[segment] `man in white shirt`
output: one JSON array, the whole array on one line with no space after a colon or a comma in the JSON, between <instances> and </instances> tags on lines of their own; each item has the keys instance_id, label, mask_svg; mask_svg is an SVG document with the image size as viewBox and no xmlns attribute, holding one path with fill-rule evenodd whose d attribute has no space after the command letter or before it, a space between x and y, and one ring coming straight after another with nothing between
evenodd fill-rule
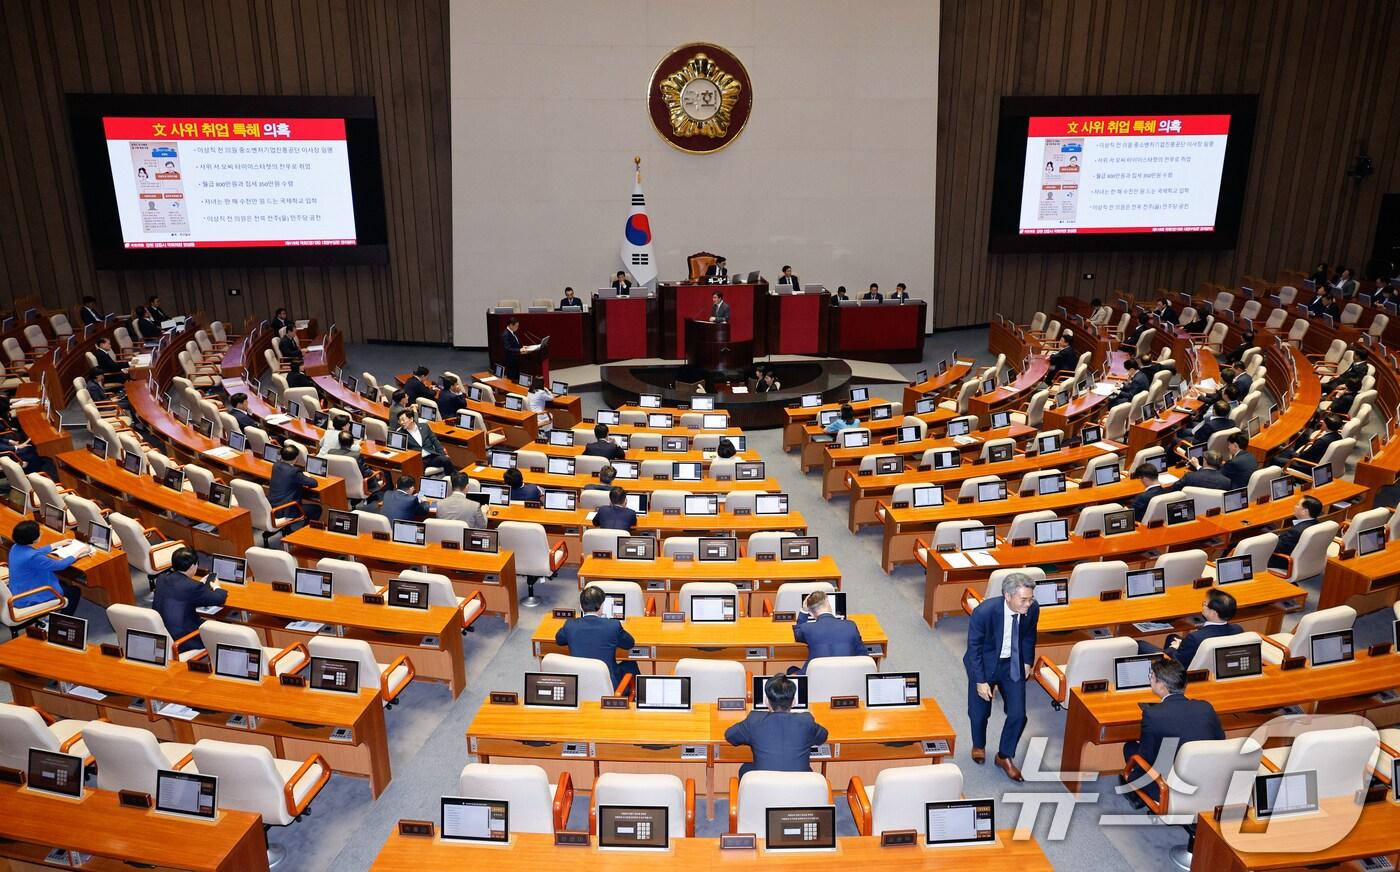
<instances>
[{"instance_id":1,"label":"man in white shirt","mask_svg":"<svg viewBox=\"0 0 1400 872\"><path fill-rule=\"evenodd\" d=\"M1034 596L1034 582L1028 574L1013 571L1002 582L1002 597L987 597L974 611L969 624L967 649L963 660L969 679L969 716L972 732L972 761L978 764L984 763L987 728L995 692L999 689L1002 693L1005 718L995 762L1014 782L1025 780L1013 761L1019 740L1027 722L1025 710L1025 686L1035 659L1036 631L1039 608Z\"/></svg>"},{"instance_id":2,"label":"man in white shirt","mask_svg":"<svg viewBox=\"0 0 1400 872\"><path fill-rule=\"evenodd\" d=\"M547 410L548 404L555 397L548 389L543 386L542 381L525 396L525 410L535 413L539 431L544 433L552 429L553 422Z\"/></svg>"},{"instance_id":3,"label":"man in white shirt","mask_svg":"<svg viewBox=\"0 0 1400 872\"><path fill-rule=\"evenodd\" d=\"M317 452L319 456L329 456L333 450L340 447L339 435L343 432L350 432L351 419L347 416L341 415L336 415L331 418L330 425L325 430ZM357 442L352 446L357 453L359 449Z\"/></svg>"}]
</instances>

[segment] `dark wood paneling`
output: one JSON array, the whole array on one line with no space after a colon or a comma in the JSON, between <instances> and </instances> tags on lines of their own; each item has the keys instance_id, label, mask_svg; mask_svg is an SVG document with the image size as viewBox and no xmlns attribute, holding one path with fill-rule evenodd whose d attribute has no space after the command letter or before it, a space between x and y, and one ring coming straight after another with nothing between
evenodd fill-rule
<instances>
[{"instance_id":1,"label":"dark wood paneling","mask_svg":"<svg viewBox=\"0 0 1400 872\"><path fill-rule=\"evenodd\" d=\"M172 309L203 312L241 324L246 317L264 317L283 303L297 316L338 323L351 339L379 338L428 342L448 342L451 322L450 189L447 0L6 0L0 7L0 57L7 59L0 83L0 302L35 294L49 306L70 306L89 293L111 309L127 310L153 293L162 295ZM177 94L368 95L377 98L390 256L388 266L178 270L96 271L90 257L63 102L66 92ZM243 297L227 297L230 287L242 288Z\"/></svg>"},{"instance_id":2,"label":"dark wood paneling","mask_svg":"<svg viewBox=\"0 0 1400 872\"><path fill-rule=\"evenodd\" d=\"M1204 281L1230 283L1247 274L1271 277L1280 269L1308 267L1320 259L1360 267L1370 252L1382 194L1400 190L1400 61L1393 49L1400 41L1400 5L1391 0L1230 0L944 0L941 8L937 167L936 250L938 282L934 303L939 326L987 322L995 312L1023 320L1061 294L1108 297L1116 288L1141 294L1160 288L1195 289ZM1173 93L1256 93L1261 95L1255 143L1237 248L1227 251L996 255L986 252L999 97ZM1375 161L1376 175L1358 184L1344 174L1362 144Z\"/></svg>"}]
</instances>

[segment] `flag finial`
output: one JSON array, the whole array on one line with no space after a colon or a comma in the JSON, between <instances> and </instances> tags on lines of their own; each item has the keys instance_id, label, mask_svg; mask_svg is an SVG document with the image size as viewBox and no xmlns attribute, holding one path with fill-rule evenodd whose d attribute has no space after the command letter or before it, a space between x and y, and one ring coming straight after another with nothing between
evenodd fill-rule
<instances>
[{"instance_id":1,"label":"flag finial","mask_svg":"<svg viewBox=\"0 0 1400 872\"><path fill-rule=\"evenodd\" d=\"M640 182L640 170L641 156L634 156L634 162L636 169L636 179L639 184Z\"/></svg>"}]
</instances>

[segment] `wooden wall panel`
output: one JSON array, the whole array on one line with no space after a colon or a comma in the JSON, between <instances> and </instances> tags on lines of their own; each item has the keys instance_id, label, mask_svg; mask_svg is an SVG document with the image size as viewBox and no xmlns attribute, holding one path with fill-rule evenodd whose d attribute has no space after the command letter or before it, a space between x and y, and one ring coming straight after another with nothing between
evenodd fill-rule
<instances>
[{"instance_id":1,"label":"wooden wall panel","mask_svg":"<svg viewBox=\"0 0 1400 872\"><path fill-rule=\"evenodd\" d=\"M1194 289L1203 281L1233 282L1245 274L1272 276L1281 268L1306 268L1321 259L1360 267L1370 254L1382 194L1400 190L1400 67L1393 50L1400 41L1400 5L1390 0L1231 0L963 0L941 4L936 254L939 285L933 298L938 326L987 322L995 312L1023 320L1058 294L1107 297L1117 289L1143 294L1159 288ZM1259 93L1258 123L1237 248L1225 251L994 255L986 251L999 97L1136 94ZM1360 184L1344 175L1362 144L1375 162L1376 174Z\"/></svg>"},{"instance_id":2,"label":"wooden wall panel","mask_svg":"<svg viewBox=\"0 0 1400 872\"><path fill-rule=\"evenodd\" d=\"M450 185L447 0L207 0L8 0L0 6L0 54L7 68L0 78L0 283L0 307L13 298L36 295L48 306L67 306L92 293L109 309L126 311L152 294L160 294L174 309L204 312L239 323L285 303L297 316L337 322L351 338L447 343L451 326ZM387 266L176 270L96 271L90 257L64 107L65 93L373 95L378 107L390 261ZM242 288L242 297L226 296L229 287Z\"/></svg>"}]
</instances>

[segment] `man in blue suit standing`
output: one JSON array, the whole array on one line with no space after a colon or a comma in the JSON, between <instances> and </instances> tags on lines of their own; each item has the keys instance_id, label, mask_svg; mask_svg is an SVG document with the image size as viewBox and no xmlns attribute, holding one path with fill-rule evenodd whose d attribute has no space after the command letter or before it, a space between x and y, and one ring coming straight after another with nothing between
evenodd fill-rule
<instances>
[{"instance_id":1,"label":"man in blue suit standing","mask_svg":"<svg viewBox=\"0 0 1400 872\"><path fill-rule=\"evenodd\" d=\"M1035 656L1039 607L1034 598L1034 581L1024 573L1015 572L1007 575L1002 582L1002 597L988 597L973 611L969 625L967 650L963 659L969 679L969 718L972 730L972 761L978 764L984 763L987 729L994 693L1001 689L1005 718L995 762L1014 782L1025 780L1013 761L1019 740L1027 722L1025 703L1025 688Z\"/></svg>"},{"instance_id":2,"label":"man in blue suit standing","mask_svg":"<svg viewBox=\"0 0 1400 872\"><path fill-rule=\"evenodd\" d=\"M770 711L750 711L744 720L732 725L726 730L725 739L731 745L749 745L752 751L753 761L742 765L739 771L740 780L749 772L757 770L800 772L810 771L810 747L827 742L828 730L815 722L810 712L792 712L791 708L797 693L796 683L790 678L780 675L766 682L764 693Z\"/></svg>"},{"instance_id":3,"label":"man in blue suit standing","mask_svg":"<svg viewBox=\"0 0 1400 872\"><path fill-rule=\"evenodd\" d=\"M845 656L863 656L867 653L858 627L853 621L835 616L825 592L817 590L812 592L804 599L804 608L799 614L793 628L795 641L808 645L808 658L801 669L791 668L789 674L805 673L812 660L822 657Z\"/></svg>"},{"instance_id":4,"label":"man in blue suit standing","mask_svg":"<svg viewBox=\"0 0 1400 872\"><path fill-rule=\"evenodd\" d=\"M579 595L582 617L568 619L556 632L555 643L567 647L571 656L595 659L603 662L609 667L614 688L619 686L625 675L639 673L638 665L631 660L618 663L615 652L620 648L629 649L635 646L635 641L619 620L603 616L599 613L606 599L604 591L597 586L589 585Z\"/></svg>"}]
</instances>

